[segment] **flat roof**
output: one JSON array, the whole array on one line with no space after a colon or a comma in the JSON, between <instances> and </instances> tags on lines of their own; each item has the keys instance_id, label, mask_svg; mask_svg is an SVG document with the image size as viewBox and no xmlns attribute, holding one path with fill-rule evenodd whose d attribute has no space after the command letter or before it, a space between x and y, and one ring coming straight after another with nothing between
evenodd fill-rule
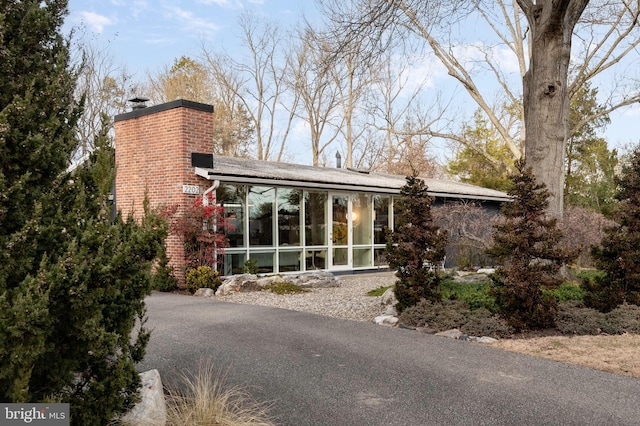
<instances>
[{"instance_id":1,"label":"flat roof","mask_svg":"<svg viewBox=\"0 0 640 426\"><path fill-rule=\"evenodd\" d=\"M352 169L310 166L278 162L255 160L242 158L218 156L213 155L213 167L195 167L195 174L209 180L217 180L229 183L239 183L259 185L288 186L309 189L324 189L338 191L353 191L392 194L398 194L401 187L406 184L406 178L402 176ZM502 202L510 200L509 196L503 192L454 181L428 178L422 178L428 187L429 194L439 198L454 198L487 201L495 201Z\"/></svg>"}]
</instances>

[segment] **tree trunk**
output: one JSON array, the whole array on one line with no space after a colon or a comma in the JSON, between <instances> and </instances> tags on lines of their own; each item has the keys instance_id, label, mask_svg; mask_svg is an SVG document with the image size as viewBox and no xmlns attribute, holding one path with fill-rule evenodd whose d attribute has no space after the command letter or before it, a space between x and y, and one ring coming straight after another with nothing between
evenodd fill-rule
<instances>
[{"instance_id":1,"label":"tree trunk","mask_svg":"<svg viewBox=\"0 0 640 426\"><path fill-rule=\"evenodd\" d=\"M539 0L535 2L528 0L516 0L526 16L530 31L530 58L529 69L523 79L524 124L526 129L525 150L526 163L531 167L538 181L545 184L550 193L548 213L551 217L561 218L563 213L563 198L565 163L565 146L569 132L568 68L570 59L573 28L590 0Z\"/></svg>"},{"instance_id":2,"label":"tree trunk","mask_svg":"<svg viewBox=\"0 0 640 426\"><path fill-rule=\"evenodd\" d=\"M548 212L551 216L562 217L563 203L565 144L568 134L568 122L569 102L566 85L570 52L571 30L568 36L560 32L545 35L533 41L530 67L524 78L524 119L527 132L525 143L525 156L527 165L531 166L538 181L545 184L550 192Z\"/></svg>"}]
</instances>

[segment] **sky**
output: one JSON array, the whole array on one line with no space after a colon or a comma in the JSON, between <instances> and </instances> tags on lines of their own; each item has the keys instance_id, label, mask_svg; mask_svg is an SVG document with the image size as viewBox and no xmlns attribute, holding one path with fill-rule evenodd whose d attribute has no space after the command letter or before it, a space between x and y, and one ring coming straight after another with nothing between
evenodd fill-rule
<instances>
[{"instance_id":1,"label":"sky","mask_svg":"<svg viewBox=\"0 0 640 426\"><path fill-rule=\"evenodd\" d=\"M164 66L170 66L175 59L183 55L197 58L200 54L200 46L204 40L208 46L222 47L229 53L236 52L240 36L237 22L239 14L245 11L255 12L286 27L300 20L303 15L312 21L317 14L314 8L314 0L94 0L69 0L69 14L65 24L67 31L73 26L79 34L95 41L98 45L107 47L116 62L124 64L128 72L133 74L135 79L144 80L146 73L159 70ZM612 123L608 127L605 134L610 147L620 147L638 143L640 139L640 104L611 115ZM455 85L452 79L443 72L431 69L435 80L430 83L441 87L448 84ZM433 68L433 64L425 64L415 70L418 74L428 67ZM309 162L296 157L297 162Z\"/></svg>"},{"instance_id":2,"label":"sky","mask_svg":"<svg viewBox=\"0 0 640 426\"><path fill-rule=\"evenodd\" d=\"M245 10L253 11L279 21L286 25L295 21L313 7L313 0L111 0L69 0L69 15L66 22L67 27L73 26L109 48L114 57L123 61L130 72L143 75L146 70L154 71L165 65L170 65L174 59L183 55L197 57L200 51L199 47L202 40L212 43L231 47L236 43L238 35L237 20L239 14Z\"/></svg>"}]
</instances>

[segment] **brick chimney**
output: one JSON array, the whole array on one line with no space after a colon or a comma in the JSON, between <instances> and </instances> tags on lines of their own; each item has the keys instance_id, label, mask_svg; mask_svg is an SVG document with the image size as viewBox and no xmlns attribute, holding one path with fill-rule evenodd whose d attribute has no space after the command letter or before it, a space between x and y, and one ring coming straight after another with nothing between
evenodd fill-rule
<instances>
[{"instance_id":1,"label":"brick chimney","mask_svg":"<svg viewBox=\"0 0 640 426\"><path fill-rule=\"evenodd\" d=\"M136 218L143 214L143 202L146 190L152 208L163 206L182 206L191 204L195 195L191 194L195 186L199 187L200 194L210 186L210 182L195 175L191 162L191 153L213 153L213 106L185 100L176 101L145 108L138 108L126 113L115 116L116 178L115 191L116 207L126 217L131 211ZM182 242L175 236L170 236L167 240L167 251L178 278L182 283L184 278L181 266L184 253Z\"/></svg>"}]
</instances>

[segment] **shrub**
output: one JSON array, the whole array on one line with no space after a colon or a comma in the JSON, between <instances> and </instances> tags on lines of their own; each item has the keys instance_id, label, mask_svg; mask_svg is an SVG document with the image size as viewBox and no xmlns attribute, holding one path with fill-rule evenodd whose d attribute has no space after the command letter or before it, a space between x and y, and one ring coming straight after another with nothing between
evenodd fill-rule
<instances>
[{"instance_id":1,"label":"shrub","mask_svg":"<svg viewBox=\"0 0 640 426\"><path fill-rule=\"evenodd\" d=\"M497 307L495 302L495 298L489 293L490 282L482 283L459 283L452 280L444 280L441 287L442 289L442 295L444 299L457 300L461 300L467 303L470 309L473 310L484 308L488 309L493 312L497 312Z\"/></svg>"},{"instance_id":2,"label":"shrub","mask_svg":"<svg viewBox=\"0 0 640 426\"><path fill-rule=\"evenodd\" d=\"M548 204L549 192L543 184L538 184L530 167L526 168L524 160L520 160L516 162L518 173L511 176L513 187L508 193L513 197L513 201L502 205L503 221L495 226L494 244L488 251L489 255L501 264L491 278L494 285L492 291L502 315L508 320L509 324L518 330L529 328L544 328L553 326L558 302L548 291L557 288L562 282L559 273L560 268L574 257L573 253L559 246L562 236L556 220L547 218L546 211Z\"/></svg>"},{"instance_id":3,"label":"shrub","mask_svg":"<svg viewBox=\"0 0 640 426\"><path fill-rule=\"evenodd\" d=\"M575 283L564 283L556 289L551 290L551 294L555 297L558 302L575 301L582 301L586 293L584 289L579 285Z\"/></svg>"},{"instance_id":4,"label":"shrub","mask_svg":"<svg viewBox=\"0 0 640 426\"><path fill-rule=\"evenodd\" d=\"M394 291L397 299L396 309L400 312L415 305L423 299L434 301L440 300L440 271L432 265L440 265L445 257L445 249L447 242L447 232L441 232L438 226L434 222L431 212L433 197L429 196L427 187L423 180L415 176L406 178L407 182L401 189L400 197L394 207L396 222L396 229L387 235L387 241L385 256L388 261L390 268L397 270L396 274L397 278Z\"/></svg>"},{"instance_id":5,"label":"shrub","mask_svg":"<svg viewBox=\"0 0 640 426\"><path fill-rule=\"evenodd\" d=\"M151 287L155 290L165 292L173 291L178 289L178 282L174 275L174 268L168 264L168 258L166 254L166 250L163 250L161 254L156 268L151 278Z\"/></svg>"},{"instance_id":6,"label":"shrub","mask_svg":"<svg viewBox=\"0 0 640 426\"><path fill-rule=\"evenodd\" d=\"M219 277L218 271L213 271L209 266L202 266L188 270L186 276L186 288L190 293L194 293L200 288L209 288L216 290L222 283Z\"/></svg>"},{"instance_id":7,"label":"shrub","mask_svg":"<svg viewBox=\"0 0 640 426\"><path fill-rule=\"evenodd\" d=\"M636 305L626 304L626 303L619 306L615 309L605 314L602 328L602 332L609 334L640 333L640 307Z\"/></svg>"},{"instance_id":8,"label":"shrub","mask_svg":"<svg viewBox=\"0 0 640 426\"><path fill-rule=\"evenodd\" d=\"M488 309L477 309L479 310L472 311L466 323L461 327L461 331L468 335L481 337L486 336L496 338L502 338L510 336L513 332L513 328L509 326L505 320L498 315L492 314Z\"/></svg>"},{"instance_id":9,"label":"shrub","mask_svg":"<svg viewBox=\"0 0 640 426\"><path fill-rule=\"evenodd\" d=\"M594 266L594 262L591 253L591 247L600 244L604 236L604 228L614 225L614 222L603 215L592 210L579 207L567 207L564 212L562 219L559 221L559 225L563 231L564 237L561 242L560 246L577 252L576 266L579 270L582 268L590 268Z\"/></svg>"},{"instance_id":10,"label":"shrub","mask_svg":"<svg viewBox=\"0 0 640 426\"><path fill-rule=\"evenodd\" d=\"M616 225L604 229L605 234L600 247L593 247L592 252L597 267L605 272L605 276L584 282L588 293L585 297L585 303L604 312L610 311L622 303L640 304L640 264L637 260L640 256L640 216L637 209L640 204L640 147L636 147L630 157L629 164L623 168L622 175L616 179L618 190L616 197L618 201L618 210L614 217Z\"/></svg>"},{"instance_id":11,"label":"shrub","mask_svg":"<svg viewBox=\"0 0 640 426\"><path fill-rule=\"evenodd\" d=\"M296 284L288 282L284 282L280 283L276 283L266 287L264 289L280 295L289 294L296 294L309 292L309 290L303 288Z\"/></svg>"},{"instance_id":12,"label":"shrub","mask_svg":"<svg viewBox=\"0 0 640 426\"><path fill-rule=\"evenodd\" d=\"M246 274L251 274L255 275L258 274L259 270L258 264L256 260L254 259L247 259L244 263L242 271Z\"/></svg>"},{"instance_id":13,"label":"shrub","mask_svg":"<svg viewBox=\"0 0 640 426\"><path fill-rule=\"evenodd\" d=\"M573 301L560 303L556 320L556 327L562 334L581 335L596 335L601 333L604 319L603 314L594 309L585 307L585 305L580 302Z\"/></svg>"},{"instance_id":14,"label":"shrub","mask_svg":"<svg viewBox=\"0 0 640 426\"><path fill-rule=\"evenodd\" d=\"M444 300L440 302L432 302L424 299L414 306L406 309L400 314L399 319L400 323L408 326L419 327L428 327L437 331L442 331L460 327L466 323L471 312L466 303L460 301Z\"/></svg>"}]
</instances>

